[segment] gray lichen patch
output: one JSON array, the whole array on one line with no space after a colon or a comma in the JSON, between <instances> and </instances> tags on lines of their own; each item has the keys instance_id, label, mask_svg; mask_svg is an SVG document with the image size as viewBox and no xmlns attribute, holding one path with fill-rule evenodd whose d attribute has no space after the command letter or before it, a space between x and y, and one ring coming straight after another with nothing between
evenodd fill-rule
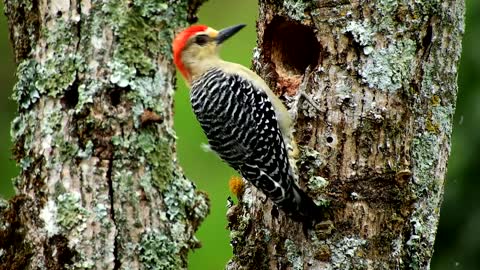
<instances>
[{"instance_id":1,"label":"gray lichen patch","mask_svg":"<svg viewBox=\"0 0 480 270\"><path fill-rule=\"evenodd\" d=\"M366 58L359 72L363 79L363 82L367 84L369 87L392 92L402 88L408 89L408 81L411 77L414 70L416 46L414 41L407 39L394 44L390 44L388 47L377 50L374 49Z\"/></svg>"},{"instance_id":2,"label":"gray lichen patch","mask_svg":"<svg viewBox=\"0 0 480 270\"><path fill-rule=\"evenodd\" d=\"M139 161L143 163L148 160L149 163L147 164L145 174L142 181L150 181L152 186L161 190L166 190L173 177L173 165L171 161L173 154L171 143L171 140L164 138L158 138L154 131L155 130L144 130L144 131L134 136L126 137L113 136L112 141L114 146L118 147L118 159L115 163L119 165L118 168L123 171L125 167L121 163L126 162L130 159ZM130 173L125 172L125 174L121 173L119 175L122 180ZM125 188L128 188L129 183L126 183Z\"/></svg>"},{"instance_id":3,"label":"gray lichen patch","mask_svg":"<svg viewBox=\"0 0 480 270\"><path fill-rule=\"evenodd\" d=\"M308 1L304 1L300 0L301 1L293 0L284 0L283 3L285 10L290 18L300 21L305 19L309 16L306 14L307 10L311 7L312 3L312 2Z\"/></svg>"},{"instance_id":4,"label":"gray lichen patch","mask_svg":"<svg viewBox=\"0 0 480 270\"><path fill-rule=\"evenodd\" d=\"M140 260L146 269L180 269L184 268L183 263L178 254L181 250L177 242L176 244L176 239L171 238L160 232L155 230L145 231L141 238L138 248Z\"/></svg>"},{"instance_id":5,"label":"gray lichen patch","mask_svg":"<svg viewBox=\"0 0 480 270\"><path fill-rule=\"evenodd\" d=\"M430 247L434 246L435 234L438 224L438 219L436 218L439 214L440 209L436 207L441 201L441 196L435 196L430 199L430 204L418 203L417 204L410 220L411 224L410 236L405 243L405 249L409 255L409 259L406 263L410 269L424 269L423 266L426 257L429 258L432 256L433 252Z\"/></svg>"},{"instance_id":6,"label":"gray lichen patch","mask_svg":"<svg viewBox=\"0 0 480 270\"><path fill-rule=\"evenodd\" d=\"M300 149L300 156L297 162L297 166L306 169L306 176L309 177L313 176L316 171L321 168L323 164L322 161L322 157L321 153L320 153L313 148L308 146L302 146Z\"/></svg>"},{"instance_id":7,"label":"gray lichen patch","mask_svg":"<svg viewBox=\"0 0 480 270\"><path fill-rule=\"evenodd\" d=\"M209 212L209 205L208 201L205 196L200 195L195 191L195 187L192 182L183 177L174 178L169 189L165 191L165 196L164 200L168 210L167 211L170 220L182 220L189 218L188 214L182 209L186 206L190 208L190 209L194 211L190 213L190 218L197 220L203 220Z\"/></svg>"},{"instance_id":8,"label":"gray lichen patch","mask_svg":"<svg viewBox=\"0 0 480 270\"><path fill-rule=\"evenodd\" d=\"M324 178L320 176L312 176L309 180L307 184L307 187L311 190L318 193L319 192L323 191L328 185L328 181Z\"/></svg>"},{"instance_id":9,"label":"gray lichen patch","mask_svg":"<svg viewBox=\"0 0 480 270\"><path fill-rule=\"evenodd\" d=\"M79 193L65 193L59 195L56 200L57 210L56 217L57 215L57 223L65 230L70 230L80 225L86 221L86 216L90 213L82 206L80 195ZM82 230L81 228L78 229Z\"/></svg>"},{"instance_id":10,"label":"gray lichen patch","mask_svg":"<svg viewBox=\"0 0 480 270\"><path fill-rule=\"evenodd\" d=\"M133 90L127 94L127 98L135 104L133 108L135 126L139 128L141 115L144 113L145 109L151 110L159 115L163 118L167 118L166 114L171 109L165 105L172 101L169 99L163 99L158 97L173 97L173 88L168 86L172 84L165 75L168 71L158 71L151 77L138 77L135 79L128 82L129 87ZM167 127L167 136L175 138L175 133L172 128Z\"/></svg>"},{"instance_id":11,"label":"gray lichen patch","mask_svg":"<svg viewBox=\"0 0 480 270\"><path fill-rule=\"evenodd\" d=\"M12 99L16 101L20 108L25 109L29 108L33 104L40 98L40 94L38 90L33 83L38 77L36 69L37 62L33 59L29 59L19 63L17 69L17 75L18 79L15 85L13 90Z\"/></svg>"},{"instance_id":12,"label":"gray lichen patch","mask_svg":"<svg viewBox=\"0 0 480 270\"><path fill-rule=\"evenodd\" d=\"M334 248L332 248L331 260L331 264L333 269L363 269L367 268L368 264L366 258L361 254L365 254L362 250L368 242L364 239L354 237L356 236L349 237L345 237L334 242L330 243Z\"/></svg>"},{"instance_id":13,"label":"gray lichen patch","mask_svg":"<svg viewBox=\"0 0 480 270\"><path fill-rule=\"evenodd\" d=\"M286 256L288 260L292 265L292 269L295 270L300 270L304 269L303 264L302 253L292 240L288 239L286 239L284 243L284 244L286 251Z\"/></svg>"},{"instance_id":14,"label":"gray lichen patch","mask_svg":"<svg viewBox=\"0 0 480 270\"><path fill-rule=\"evenodd\" d=\"M78 38L76 29L79 18L71 18L68 21L62 18L58 18L53 21L50 27L42 29L41 36L41 41L50 45L41 60L37 66L37 79L35 82L35 86L40 93L45 93L50 96L55 97L65 91L74 81L78 72L84 65L83 60L75 51Z\"/></svg>"},{"instance_id":15,"label":"gray lichen patch","mask_svg":"<svg viewBox=\"0 0 480 270\"><path fill-rule=\"evenodd\" d=\"M347 25L343 30L342 32L345 33L351 33L353 36L355 41L362 46L372 45L374 42L374 38L375 34L374 30L371 25L368 21L360 21L362 22L354 21L350 21Z\"/></svg>"},{"instance_id":16,"label":"gray lichen patch","mask_svg":"<svg viewBox=\"0 0 480 270\"><path fill-rule=\"evenodd\" d=\"M430 119L426 119L425 126L426 130L415 137L412 142L412 153L414 162L415 170L413 174L413 181L416 186L413 190L414 194L420 197L423 192L438 192L443 184L436 181L437 177L435 173L435 169L438 165L438 154L441 150L441 146L442 142L445 138L441 135L441 131L447 131L449 135L451 131L451 119L453 115L453 108L448 104L447 106L433 106Z\"/></svg>"}]
</instances>

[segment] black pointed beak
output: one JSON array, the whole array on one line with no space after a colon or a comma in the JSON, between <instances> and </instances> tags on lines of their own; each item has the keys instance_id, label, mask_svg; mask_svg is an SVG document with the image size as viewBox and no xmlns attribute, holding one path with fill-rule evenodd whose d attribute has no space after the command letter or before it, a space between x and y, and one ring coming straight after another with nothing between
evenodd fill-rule
<instances>
[{"instance_id":1,"label":"black pointed beak","mask_svg":"<svg viewBox=\"0 0 480 270\"><path fill-rule=\"evenodd\" d=\"M218 45L222 43L229 38L235 34L242 29L242 28L246 26L245 24L241 24L233 26L220 30L216 38L215 39Z\"/></svg>"}]
</instances>

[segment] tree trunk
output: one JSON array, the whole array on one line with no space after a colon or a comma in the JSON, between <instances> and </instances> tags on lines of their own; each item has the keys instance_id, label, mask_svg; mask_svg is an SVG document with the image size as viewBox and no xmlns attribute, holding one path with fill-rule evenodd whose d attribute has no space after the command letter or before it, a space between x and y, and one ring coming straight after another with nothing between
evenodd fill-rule
<instances>
[{"instance_id":1,"label":"tree trunk","mask_svg":"<svg viewBox=\"0 0 480 270\"><path fill-rule=\"evenodd\" d=\"M5 0L5 12L8 18L11 39L18 68L13 97L18 103L18 115L12 125L15 157L22 171L15 181L16 195L7 205L3 204L0 222L0 269L185 269L188 251L200 245L193 235L209 209L207 197L196 190L192 182L186 179L176 161L172 108L175 80L170 45L176 29L187 25L187 19L195 18L195 12L201 1L173 1L162 3L153 0L131 1Z\"/></svg>"},{"instance_id":2,"label":"tree trunk","mask_svg":"<svg viewBox=\"0 0 480 270\"><path fill-rule=\"evenodd\" d=\"M461 42L464 26L464 0L404 1L281 1L261 0L258 26L258 45L254 53L254 68L278 95L282 96L296 119L295 136L301 148L301 154L297 164L300 175L300 184L317 202L328 206L325 220L303 234L301 225L294 222L272 208L272 203L253 187L248 187L236 206L231 207L228 213L234 256L228 264L227 269L429 269L442 200L445 176L450 147L450 138L457 91L457 68L461 50ZM302 91L318 109L300 95Z\"/></svg>"}]
</instances>

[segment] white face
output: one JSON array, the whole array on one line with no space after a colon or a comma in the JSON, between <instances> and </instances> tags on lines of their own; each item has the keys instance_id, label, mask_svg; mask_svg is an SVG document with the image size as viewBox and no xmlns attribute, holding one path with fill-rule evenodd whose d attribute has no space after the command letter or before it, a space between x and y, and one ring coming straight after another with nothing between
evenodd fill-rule
<instances>
[{"instance_id":1,"label":"white face","mask_svg":"<svg viewBox=\"0 0 480 270\"><path fill-rule=\"evenodd\" d=\"M211 66L208 62L213 60L218 59L218 47L215 39L219 32L211 28L207 28L207 30L198 33L191 37L186 44L185 48L182 52L182 61L188 71L192 77L202 73Z\"/></svg>"}]
</instances>

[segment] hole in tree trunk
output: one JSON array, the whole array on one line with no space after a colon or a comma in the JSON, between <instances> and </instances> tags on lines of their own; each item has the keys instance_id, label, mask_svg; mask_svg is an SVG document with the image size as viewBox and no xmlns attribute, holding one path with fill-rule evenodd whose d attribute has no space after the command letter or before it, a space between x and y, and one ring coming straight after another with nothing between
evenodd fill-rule
<instances>
[{"instance_id":1,"label":"hole in tree trunk","mask_svg":"<svg viewBox=\"0 0 480 270\"><path fill-rule=\"evenodd\" d=\"M110 101L112 105L113 106L115 107L120 104L121 100L122 93L123 89L119 88L114 88L109 91Z\"/></svg>"},{"instance_id":2,"label":"hole in tree trunk","mask_svg":"<svg viewBox=\"0 0 480 270\"><path fill-rule=\"evenodd\" d=\"M75 108L78 102L79 96L79 92L78 90L79 86L79 82L77 78L72 84L65 92L64 96L61 99L61 103L64 109L68 109L67 110Z\"/></svg>"},{"instance_id":3,"label":"hole in tree trunk","mask_svg":"<svg viewBox=\"0 0 480 270\"><path fill-rule=\"evenodd\" d=\"M299 75L303 75L305 70L309 65L313 69L318 63L320 48L318 41L312 28L293 21L288 21L281 17L275 17L265 30L265 40L269 43L271 60L275 64L277 74L282 77Z\"/></svg>"}]
</instances>

